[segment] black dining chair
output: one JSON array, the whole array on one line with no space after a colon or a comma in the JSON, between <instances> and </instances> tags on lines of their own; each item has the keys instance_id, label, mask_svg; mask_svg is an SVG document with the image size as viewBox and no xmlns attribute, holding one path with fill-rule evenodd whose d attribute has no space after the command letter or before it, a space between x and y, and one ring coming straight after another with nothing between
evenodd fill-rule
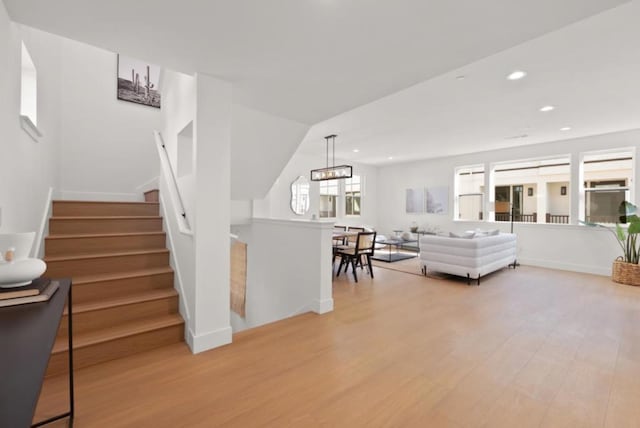
<instances>
[{"instance_id":1,"label":"black dining chair","mask_svg":"<svg viewBox=\"0 0 640 428\"><path fill-rule=\"evenodd\" d=\"M347 230L347 226L334 225L333 229L334 233L339 234L342 232L346 232ZM339 245L344 245L346 241L346 239L343 235L343 237L337 238L333 240L334 242L334 247L338 246Z\"/></svg>"},{"instance_id":2,"label":"black dining chair","mask_svg":"<svg viewBox=\"0 0 640 428\"><path fill-rule=\"evenodd\" d=\"M350 232L364 232L366 231L364 227L355 227L349 226L347 230ZM355 247L356 239L357 239L355 234L347 239L347 245L349 245L353 247Z\"/></svg>"},{"instance_id":3,"label":"black dining chair","mask_svg":"<svg viewBox=\"0 0 640 428\"><path fill-rule=\"evenodd\" d=\"M343 266L344 266L346 272L350 264L352 267L353 274L356 284L358 281L356 269L358 264L362 264L362 258L366 258L369 273L372 279L374 276L372 268L371 258L374 254L375 248L375 242L376 232L360 232L356 235L355 246L353 247L339 248L336 252L336 256L340 257L341 261L338 269L337 276L339 276Z\"/></svg>"}]
</instances>

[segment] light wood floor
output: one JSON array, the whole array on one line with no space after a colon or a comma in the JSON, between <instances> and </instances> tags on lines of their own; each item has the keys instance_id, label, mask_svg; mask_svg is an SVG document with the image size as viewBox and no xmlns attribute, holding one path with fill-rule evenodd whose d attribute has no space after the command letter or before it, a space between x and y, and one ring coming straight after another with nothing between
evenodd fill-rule
<instances>
[{"instance_id":1,"label":"light wood floor","mask_svg":"<svg viewBox=\"0 0 640 428\"><path fill-rule=\"evenodd\" d=\"M358 285L343 274L334 284L335 312L322 316L308 314L236 335L232 345L193 356L183 344L77 371L77 427L384 427L640 427L640 288L615 285L608 278L526 267L502 271L485 279L480 287L466 285L465 281L431 279L376 267L374 281L362 274ZM64 409L64 378L49 381L39 407L40 416Z\"/></svg>"}]
</instances>

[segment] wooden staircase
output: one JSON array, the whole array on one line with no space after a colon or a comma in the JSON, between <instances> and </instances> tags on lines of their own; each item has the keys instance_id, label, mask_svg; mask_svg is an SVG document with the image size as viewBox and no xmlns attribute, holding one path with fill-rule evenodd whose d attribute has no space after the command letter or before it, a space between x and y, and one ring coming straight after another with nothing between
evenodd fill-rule
<instances>
[{"instance_id":1,"label":"wooden staircase","mask_svg":"<svg viewBox=\"0 0 640 428\"><path fill-rule=\"evenodd\" d=\"M146 202L118 202L54 201L52 215L49 224L49 235L45 240L46 277L71 277L73 282L73 311L74 367L79 368L182 341L184 337L184 322L178 313L178 295L173 286L173 271L169 264L169 252L166 247L156 192L145 194ZM51 358L47 375L63 374L67 369L67 313L65 312Z\"/></svg>"}]
</instances>

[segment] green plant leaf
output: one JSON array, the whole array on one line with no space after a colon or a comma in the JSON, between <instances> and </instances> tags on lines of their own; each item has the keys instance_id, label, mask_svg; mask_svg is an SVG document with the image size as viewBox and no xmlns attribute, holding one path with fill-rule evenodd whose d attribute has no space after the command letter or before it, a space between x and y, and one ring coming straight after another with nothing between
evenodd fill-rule
<instances>
[{"instance_id":1,"label":"green plant leaf","mask_svg":"<svg viewBox=\"0 0 640 428\"><path fill-rule=\"evenodd\" d=\"M633 235L640 233L640 221L636 222L634 222L629 224L627 232L628 234Z\"/></svg>"},{"instance_id":2,"label":"green plant leaf","mask_svg":"<svg viewBox=\"0 0 640 428\"><path fill-rule=\"evenodd\" d=\"M638 211L636 206L633 204L627 201L623 201L620 205L618 209L618 212L620 215L627 216L635 215Z\"/></svg>"},{"instance_id":3,"label":"green plant leaf","mask_svg":"<svg viewBox=\"0 0 640 428\"><path fill-rule=\"evenodd\" d=\"M625 230L619 225L621 224L616 224L616 235L618 240L622 242L625 241L626 237L626 235Z\"/></svg>"}]
</instances>

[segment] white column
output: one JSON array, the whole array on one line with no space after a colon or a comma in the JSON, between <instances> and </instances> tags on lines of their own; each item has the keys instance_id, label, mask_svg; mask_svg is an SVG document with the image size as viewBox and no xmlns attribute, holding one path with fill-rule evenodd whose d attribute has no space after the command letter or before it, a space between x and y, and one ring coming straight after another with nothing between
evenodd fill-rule
<instances>
[{"instance_id":1,"label":"white column","mask_svg":"<svg viewBox=\"0 0 640 428\"><path fill-rule=\"evenodd\" d=\"M318 225L320 242L319 251L319 272L317 285L315 287L316 297L314 300L313 311L320 314L324 314L333 310L332 286L333 275L332 264L332 246L325 244L331 241L333 229L333 223L313 222Z\"/></svg>"},{"instance_id":2,"label":"white column","mask_svg":"<svg viewBox=\"0 0 640 428\"><path fill-rule=\"evenodd\" d=\"M582 163L583 156L575 152L571 154L570 196L571 200L570 215L571 224L578 224L580 217L580 213L584 213L585 208L584 181L584 177Z\"/></svg>"},{"instance_id":3,"label":"white column","mask_svg":"<svg viewBox=\"0 0 640 428\"><path fill-rule=\"evenodd\" d=\"M230 325L230 189L230 174L231 154L230 150L232 101L232 88L231 84L203 74L196 74L196 118L194 126L195 176L196 180L195 189L194 243L195 247L195 310L190 328L190 338L191 349L195 353L230 343L232 339L232 333Z\"/></svg>"},{"instance_id":4,"label":"white column","mask_svg":"<svg viewBox=\"0 0 640 428\"><path fill-rule=\"evenodd\" d=\"M484 203L485 207L484 212L484 216L483 218L487 221L495 221L495 187L493 184L493 172L494 166L490 163L485 163L484 182L484 192L485 196Z\"/></svg>"},{"instance_id":5,"label":"white column","mask_svg":"<svg viewBox=\"0 0 640 428\"><path fill-rule=\"evenodd\" d=\"M546 223L546 214L548 209L547 204L547 197L548 199L547 190L547 184L545 180L538 178L536 182L536 201L537 219L537 223Z\"/></svg>"}]
</instances>

